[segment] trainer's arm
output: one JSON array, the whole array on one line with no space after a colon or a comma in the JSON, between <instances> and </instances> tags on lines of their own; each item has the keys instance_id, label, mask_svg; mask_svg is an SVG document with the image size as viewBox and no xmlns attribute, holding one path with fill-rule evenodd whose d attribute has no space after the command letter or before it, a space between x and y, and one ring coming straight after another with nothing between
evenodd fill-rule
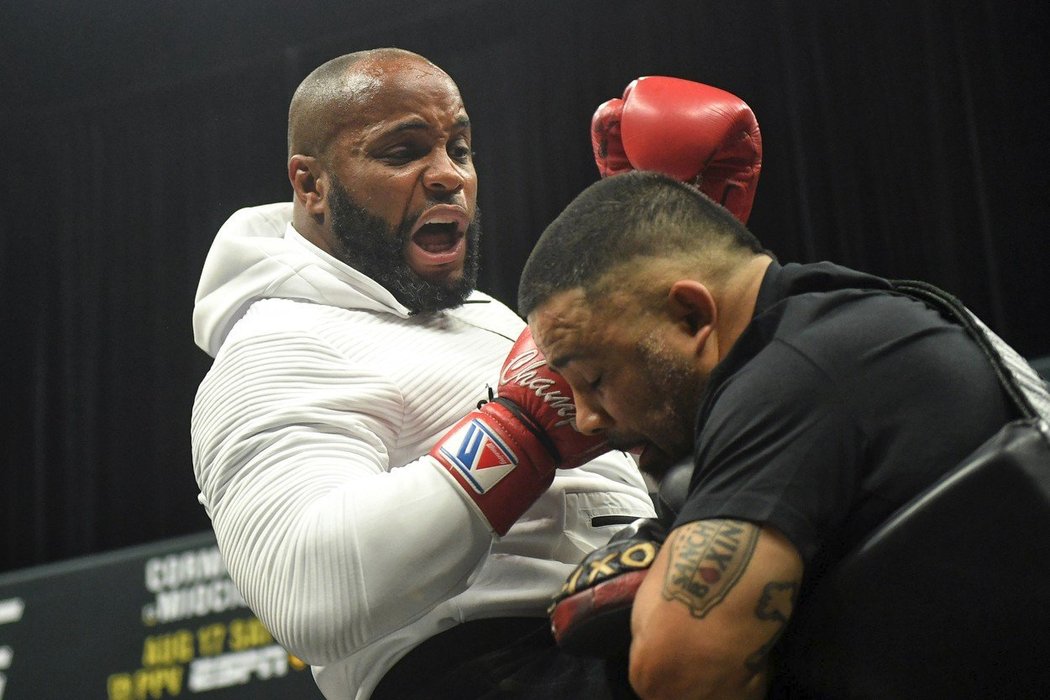
<instances>
[{"instance_id":1,"label":"trainer's arm","mask_svg":"<svg viewBox=\"0 0 1050 700\"><path fill-rule=\"evenodd\" d=\"M463 591L495 546L497 557L541 560L526 569L567 572L583 552L605 543L614 527L567 521L562 539L549 538L545 528L532 535L525 532L494 544L490 527L431 455L424 455L403 465L392 463L391 453L406 430L444 432L449 425L405 423L406 408L402 390L377 373L348 361L340 350L306 331L294 333L255 332L247 319L232 336L197 394L192 421L193 455L197 480L230 575L253 610L284 647L310 664L321 665L340 659L409 624ZM568 514L583 502L605 514L652 515L652 508L640 479L627 458L608 455L558 478ZM501 596L508 609L542 608L545 573L512 581ZM435 392L434 385L418 391Z\"/></svg>"},{"instance_id":2,"label":"trainer's arm","mask_svg":"<svg viewBox=\"0 0 1050 700\"><path fill-rule=\"evenodd\" d=\"M646 700L657 698L764 698L767 685L767 655L790 618L804 569L796 548L776 530L736 520L702 520L674 529L638 591L633 610L630 679L634 689Z\"/></svg>"},{"instance_id":3,"label":"trainer's arm","mask_svg":"<svg viewBox=\"0 0 1050 700\"><path fill-rule=\"evenodd\" d=\"M286 648L311 664L324 664L343 657L422 616L440 602L462 591L492 544L487 526L470 510L451 482L424 457L392 470L387 446L395 445L404 408L399 391L380 377L351 369L342 355L319 339L278 333L254 336L249 342L229 341L219 370L211 373L202 385L194 409L192 435L197 479L230 574L257 616Z\"/></svg>"}]
</instances>

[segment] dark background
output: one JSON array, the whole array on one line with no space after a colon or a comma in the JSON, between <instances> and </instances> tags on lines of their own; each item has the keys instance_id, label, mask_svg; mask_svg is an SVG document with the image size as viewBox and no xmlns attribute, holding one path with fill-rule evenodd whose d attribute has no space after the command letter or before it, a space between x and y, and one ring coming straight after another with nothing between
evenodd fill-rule
<instances>
[{"instance_id":1,"label":"dark background","mask_svg":"<svg viewBox=\"0 0 1050 700\"><path fill-rule=\"evenodd\" d=\"M291 198L284 172L287 100L302 77L321 62L351 50L392 45L422 52L457 79L472 119L486 232L481 287L513 306L519 269L538 234L572 197L597 178L587 134L592 110L640 75L671 75L706 82L738 94L756 110L764 136L764 167L750 226L783 261L832 260L887 276L925 278L956 294L1029 358L1050 354L1048 250L1047 22L1042 3L1017 0L855 0L630 1L626 0L464 0L440 3L352 0L43 0L0 3L0 296L3 312L0 571L205 530L189 459L189 416L194 393L211 360L192 341L190 318L198 274L215 229L238 207Z\"/></svg>"}]
</instances>

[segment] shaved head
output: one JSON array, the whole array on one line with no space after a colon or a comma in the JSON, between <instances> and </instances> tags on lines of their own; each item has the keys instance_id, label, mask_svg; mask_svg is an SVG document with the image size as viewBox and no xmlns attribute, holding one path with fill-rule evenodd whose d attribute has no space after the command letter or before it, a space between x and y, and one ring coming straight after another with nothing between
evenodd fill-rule
<instances>
[{"instance_id":1,"label":"shaved head","mask_svg":"<svg viewBox=\"0 0 1050 700\"><path fill-rule=\"evenodd\" d=\"M314 70L304 79L295 92L290 103L288 122L288 155L301 154L322 158L333 137L342 128L352 122L355 114L383 87L384 77L395 64L401 68L415 62L442 73L441 69L425 58L412 52L395 48L381 48L347 54L328 61Z\"/></svg>"}]
</instances>

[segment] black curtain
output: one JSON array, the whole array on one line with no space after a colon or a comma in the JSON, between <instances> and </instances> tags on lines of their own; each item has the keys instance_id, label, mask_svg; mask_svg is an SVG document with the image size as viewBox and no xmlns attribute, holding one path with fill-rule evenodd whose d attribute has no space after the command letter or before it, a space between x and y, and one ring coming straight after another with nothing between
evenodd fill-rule
<instances>
[{"instance_id":1,"label":"black curtain","mask_svg":"<svg viewBox=\"0 0 1050 700\"><path fill-rule=\"evenodd\" d=\"M884 275L927 279L955 293L1028 357L1049 354L1047 246L1047 23L1039 4L1016 1L885 0L881 2L742 0L735 3L617 0L473 0L434 6L406 1L103 1L43 0L0 6L0 291L4 309L0 571L207 529L189 463L189 415L194 393L211 360L192 343L190 316L199 271L214 231L236 208L290 197L284 173L286 104L297 83L317 64L351 50L392 45L419 51L457 79L473 121L485 230L481 287L514 306L518 273L536 237L573 196L597 178L587 133L592 110L640 75L672 75L709 83L741 95L758 113L766 157L750 228L785 262L827 259Z\"/></svg>"}]
</instances>

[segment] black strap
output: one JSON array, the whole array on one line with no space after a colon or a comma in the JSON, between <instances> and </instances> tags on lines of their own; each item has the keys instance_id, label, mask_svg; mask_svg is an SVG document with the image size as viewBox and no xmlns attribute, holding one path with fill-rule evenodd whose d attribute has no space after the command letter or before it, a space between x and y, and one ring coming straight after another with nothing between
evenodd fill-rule
<instances>
[{"instance_id":1,"label":"black strap","mask_svg":"<svg viewBox=\"0 0 1050 700\"><path fill-rule=\"evenodd\" d=\"M517 404L501 396L497 396L491 400L501 405L511 413L524 427L528 429L553 459L555 464L561 463L561 457L557 448L552 440L545 430L538 426L531 416L527 415Z\"/></svg>"},{"instance_id":2,"label":"black strap","mask_svg":"<svg viewBox=\"0 0 1050 700\"><path fill-rule=\"evenodd\" d=\"M891 283L896 291L926 303L963 327L979 346L990 362L1006 393L1016 406L1024 418L1040 418L1040 414L1033 405L1028 392L1020 383L1014 370L988 337L984 329L976 322L975 318L958 299L947 292L929 283L913 280L892 280Z\"/></svg>"}]
</instances>

